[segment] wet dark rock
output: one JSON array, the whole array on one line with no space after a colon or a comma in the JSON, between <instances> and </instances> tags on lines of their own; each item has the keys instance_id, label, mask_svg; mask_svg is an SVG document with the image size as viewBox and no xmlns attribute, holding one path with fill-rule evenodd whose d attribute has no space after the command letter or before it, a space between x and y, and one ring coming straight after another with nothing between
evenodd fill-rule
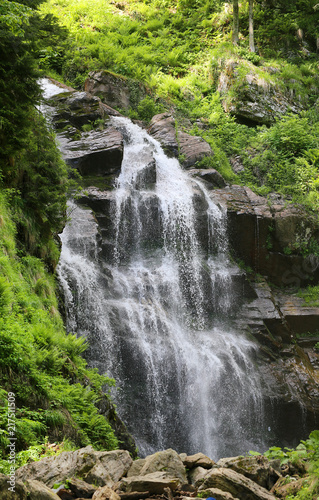
<instances>
[{"instance_id":1,"label":"wet dark rock","mask_svg":"<svg viewBox=\"0 0 319 500\"><path fill-rule=\"evenodd\" d=\"M102 191L94 187L90 187L83 191L80 195L77 201L80 205L85 205L91 208L95 214L99 213L106 217L109 219L112 208L112 204L114 201L114 196L112 192L108 191Z\"/></svg>"},{"instance_id":2,"label":"wet dark rock","mask_svg":"<svg viewBox=\"0 0 319 500\"><path fill-rule=\"evenodd\" d=\"M111 174L119 174L123 157L123 138L120 132L111 127L101 131L94 130L90 132L83 134L80 140L69 140L66 134L60 134L59 137L61 148L65 161L74 168L78 169L82 176L88 176L92 175L99 176L107 176Z\"/></svg>"},{"instance_id":3,"label":"wet dark rock","mask_svg":"<svg viewBox=\"0 0 319 500\"><path fill-rule=\"evenodd\" d=\"M194 165L205 157L213 155L213 151L207 142L199 136L193 136L181 131L176 131L175 120L170 113L161 113L163 114L156 115L152 118L148 132L162 144L164 150L168 155L177 157L180 156L182 165L186 168L188 168Z\"/></svg>"},{"instance_id":4,"label":"wet dark rock","mask_svg":"<svg viewBox=\"0 0 319 500\"><path fill-rule=\"evenodd\" d=\"M229 235L231 245L237 257L256 272L268 277L273 284L280 286L305 286L319 281L319 260L313 256L305 257L301 254L300 241L308 242L312 239L318 240L318 225L314 217L310 215L301 207L278 200L272 202L263 197L257 195L248 188L239 186L233 186L224 189L214 191L215 198L227 206Z\"/></svg>"},{"instance_id":5,"label":"wet dark rock","mask_svg":"<svg viewBox=\"0 0 319 500\"><path fill-rule=\"evenodd\" d=\"M70 490L63 488L58 491L57 496L62 500L75 500L76 498L75 494L70 491ZM45 497L43 495L43 500L44 500ZM47 499L49 500L49 498Z\"/></svg>"},{"instance_id":6,"label":"wet dark rock","mask_svg":"<svg viewBox=\"0 0 319 500\"><path fill-rule=\"evenodd\" d=\"M112 107L128 110L131 106L136 106L141 99L145 98L147 94L146 89L143 84L134 80L106 71L101 71L97 72L90 72L84 86L85 91L95 96L99 97L108 105Z\"/></svg>"},{"instance_id":7,"label":"wet dark rock","mask_svg":"<svg viewBox=\"0 0 319 500\"><path fill-rule=\"evenodd\" d=\"M61 129L64 125L69 124L79 129L84 125L89 124L101 119L106 120L112 112L110 108L104 105L99 98L88 94L87 92L65 92L53 97L48 101L49 105L54 106L54 113L52 118L56 128Z\"/></svg>"},{"instance_id":8,"label":"wet dark rock","mask_svg":"<svg viewBox=\"0 0 319 500\"><path fill-rule=\"evenodd\" d=\"M135 181L135 186L137 190L151 189L155 187L156 181L156 163L154 159L151 159L144 169L140 172L137 172L136 178Z\"/></svg>"},{"instance_id":9,"label":"wet dark rock","mask_svg":"<svg viewBox=\"0 0 319 500\"><path fill-rule=\"evenodd\" d=\"M175 120L170 113L163 113L155 116L151 120L148 132L150 134L162 144L164 150L168 155L177 157L179 153L179 147L177 138L176 133L175 124Z\"/></svg>"},{"instance_id":10,"label":"wet dark rock","mask_svg":"<svg viewBox=\"0 0 319 500\"><path fill-rule=\"evenodd\" d=\"M190 169L189 171L190 175L197 177L198 177L202 180L206 181L206 186L211 189L214 188L222 188L226 187L226 183L224 179L220 173L217 170L213 169Z\"/></svg>"}]
</instances>

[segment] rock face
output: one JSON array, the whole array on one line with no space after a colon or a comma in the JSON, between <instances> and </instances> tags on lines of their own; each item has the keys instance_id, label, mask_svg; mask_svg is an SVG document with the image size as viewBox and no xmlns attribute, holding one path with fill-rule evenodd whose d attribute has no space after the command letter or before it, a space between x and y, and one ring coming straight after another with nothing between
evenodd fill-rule
<instances>
[{"instance_id":1,"label":"rock face","mask_svg":"<svg viewBox=\"0 0 319 500\"><path fill-rule=\"evenodd\" d=\"M290 111L298 114L303 108L302 103L296 99L296 96L285 93L273 82L269 79L260 78L256 73L253 65L251 63L250 72L242 79L238 86L239 77L238 72L239 63L233 60L228 60L221 65L218 80L218 89L221 94L225 111L235 116L240 120L250 122L257 124L270 124L274 122L275 118ZM234 87L236 85L236 91L232 97L227 96L227 92Z\"/></svg>"},{"instance_id":2,"label":"rock face","mask_svg":"<svg viewBox=\"0 0 319 500\"><path fill-rule=\"evenodd\" d=\"M98 72L90 72L87 80L86 80L84 88L86 92L99 97L111 107L116 107L127 110L133 105L136 104L147 95L145 87L141 83L107 71L102 71Z\"/></svg>"},{"instance_id":3,"label":"rock face","mask_svg":"<svg viewBox=\"0 0 319 500\"><path fill-rule=\"evenodd\" d=\"M53 106L51 115L58 134L58 138L64 159L70 166L78 170L84 178L96 179L98 177L105 179L109 188L113 184L115 177L119 174L123 157L123 135L109 124L109 115L120 115L117 111L102 103L100 99L85 92L67 92L53 97L48 101L49 105ZM88 126L89 131L83 131L84 124Z\"/></svg>"},{"instance_id":4,"label":"rock face","mask_svg":"<svg viewBox=\"0 0 319 500\"><path fill-rule=\"evenodd\" d=\"M189 171L190 175L197 177L198 177L205 182L206 186L208 189L217 188L222 188L226 187L226 183L224 179L220 173L217 170L213 169L190 169Z\"/></svg>"},{"instance_id":5,"label":"rock face","mask_svg":"<svg viewBox=\"0 0 319 500\"><path fill-rule=\"evenodd\" d=\"M205 157L213 155L212 149L206 141L200 137L190 135L184 132L176 131L174 118L168 113L161 113L163 114L156 115L152 118L148 132L160 142L168 155L175 156L179 156L183 158L181 162L184 167L188 168L194 165Z\"/></svg>"},{"instance_id":6,"label":"rock face","mask_svg":"<svg viewBox=\"0 0 319 500\"><path fill-rule=\"evenodd\" d=\"M300 287L319 280L319 259L305 257L301 255L302 245L318 238L318 226L314 218L307 213L300 207L285 202L279 198L271 201L252 192L249 188L238 186L232 186L222 190L214 192L214 196L219 197L221 203L227 205L228 223L229 233L231 246L235 251L237 257L256 272L268 277L273 284L280 286L294 285Z\"/></svg>"},{"instance_id":7,"label":"rock face","mask_svg":"<svg viewBox=\"0 0 319 500\"><path fill-rule=\"evenodd\" d=\"M69 140L66 136L62 142L62 135L59 136L65 161L74 168L75 168L84 176L106 176L119 173L121 167L123 156L123 135L112 127L110 127L102 131L93 131L83 134L80 140Z\"/></svg>"},{"instance_id":8,"label":"rock face","mask_svg":"<svg viewBox=\"0 0 319 500\"><path fill-rule=\"evenodd\" d=\"M91 96L85 92L79 92L73 91L60 94L52 98L49 102L54 105L55 110L52 118L57 128L63 128L63 126L70 124L76 128L80 128L84 125L94 122L100 119L106 119L112 112L110 107L104 105L98 97Z\"/></svg>"}]
</instances>

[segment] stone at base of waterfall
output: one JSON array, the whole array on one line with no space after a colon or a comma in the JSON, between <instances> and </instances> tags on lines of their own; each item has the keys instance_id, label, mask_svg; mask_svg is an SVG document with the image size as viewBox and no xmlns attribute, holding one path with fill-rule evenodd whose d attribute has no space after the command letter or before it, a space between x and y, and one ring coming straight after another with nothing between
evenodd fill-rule
<instances>
[{"instance_id":1,"label":"stone at base of waterfall","mask_svg":"<svg viewBox=\"0 0 319 500\"><path fill-rule=\"evenodd\" d=\"M68 487L75 496L76 494L76 498L80 497L83 498L92 498L92 497L97 489L97 487L84 481L74 477L70 478L72 479L68 479Z\"/></svg>"},{"instance_id":2,"label":"stone at base of waterfall","mask_svg":"<svg viewBox=\"0 0 319 500\"><path fill-rule=\"evenodd\" d=\"M284 499L289 495L295 496L300 489L305 485L305 478L301 478L297 479L292 477L288 478L283 476L276 484L271 491L276 497Z\"/></svg>"},{"instance_id":3,"label":"stone at base of waterfall","mask_svg":"<svg viewBox=\"0 0 319 500\"><path fill-rule=\"evenodd\" d=\"M131 468L128 473L128 477L132 477L131 469L135 470L134 471L135 475L142 476L148 475L152 473L163 471L175 478L179 480L181 484L187 483L187 478L186 469L180 457L176 451L172 449L168 449L166 450L157 452L147 457L141 461L137 461L138 465L135 461Z\"/></svg>"},{"instance_id":4,"label":"stone at base of waterfall","mask_svg":"<svg viewBox=\"0 0 319 500\"><path fill-rule=\"evenodd\" d=\"M59 496L55 493L48 487L41 482L36 480L27 480L25 483L28 493L28 500L61 500L61 497Z\"/></svg>"},{"instance_id":5,"label":"stone at base of waterfall","mask_svg":"<svg viewBox=\"0 0 319 500\"><path fill-rule=\"evenodd\" d=\"M190 175L198 177L203 180L206 181L208 189L209 188L223 188L227 185L224 179L220 173L217 170L213 169L190 169L189 171Z\"/></svg>"},{"instance_id":6,"label":"stone at base of waterfall","mask_svg":"<svg viewBox=\"0 0 319 500\"><path fill-rule=\"evenodd\" d=\"M199 467L199 466L190 470L189 474L189 479L192 485L193 485L196 487L200 486L202 483L207 473L207 469L202 467Z\"/></svg>"},{"instance_id":7,"label":"stone at base of waterfall","mask_svg":"<svg viewBox=\"0 0 319 500\"><path fill-rule=\"evenodd\" d=\"M211 469L215 464L215 462L211 459L202 453L196 453L198 454L191 455L186 457L183 461L184 464L186 468L191 469L195 467L201 467L205 469Z\"/></svg>"},{"instance_id":8,"label":"stone at base of waterfall","mask_svg":"<svg viewBox=\"0 0 319 500\"><path fill-rule=\"evenodd\" d=\"M26 486L21 481L16 478L15 481L11 481L9 476L0 473L0 496L1 500L27 500L27 494L28 494Z\"/></svg>"},{"instance_id":9,"label":"stone at base of waterfall","mask_svg":"<svg viewBox=\"0 0 319 500\"><path fill-rule=\"evenodd\" d=\"M205 497L209 498L213 498L216 500L242 500L235 496L234 496L230 493L226 491L223 491L217 488L211 488L201 492Z\"/></svg>"},{"instance_id":10,"label":"stone at base of waterfall","mask_svg":"<svg viewBox=\"0 0 319 500\"><path fill-rule=\"evenodd\" d=\"M246 500L275 500L275 496L264 488L260 486L250 479L240 474L233 470L225 468L215 468L208 471L199 489L199 492L204 491L210 488L217 488L230 493L235 497L243 498Z\"/></svg>"},{"instance_id":11,"label":"stone at base of waterfall","mask_svg":"<svg viewBox=\"0 0 319 500\"><path fill-rule=\"evenodd\" d=\"M144 475L123 478L121 482L116 485L116 489L119 494L124 493L140 492L144 492L149 491L150 496L163 493L165 488L170 488L173 492L183 484L180 479L171 475L167 472L161 472L157 471L159 472L154 472Z\"/></svg>"},{"instance_id":12,"label":"stone at base of waterfall","mask_svg":"<svg viewBox=\"0 0 319 500\"><path fill-rule=\"evenodd\" d=\"M266 489L270 490L281 476L281 474L272 467L268 459L262 455L257 456L222 458L216 463L220 467L229 468L245 476Z\"/></svg>"},{"instance_id":13,"label":"stone at base of waterfall","mask_svg":"<svg viewBox=\"0 0 319 500\"><path fill-rule=\"evenodd\" d=\"M45 458L38 462L34 462L26 465L20 468L16 471L16 479L20 479L24 481L28 479L36 479L51 487L56 483L63 482L70 477L77 475L82 477L86 482L96 484L100 486L106 485L111 486L122 478L127 472L132 464L132 460L129 454L126 450L117 450L108 452L104 451L95 451L91 445L73 452L63 452L58 456Z\"/></svg>"},{"instance_id":14,"label":"stone at base of waterfall","mask_svg":"<svg viewBox=\"0 0 319 500\"><path fill-rule=\"evenodd\" d=\"M109 487L107 486L103 486L105 487L99 488L95 491L93 495L92 500L121 500L121 497L113 490Z\"/></svg>"},{"instance_id":15,"label":"stone at base of waterfall","mask_svg":"<svg viewBox=\"0 0 319 500\"><path fill-rule=\"evenodd\" d=\"M132 465L127 474L127 477L139 476L142 469L145 464L146 460L147 459L136 459L132 464Z\"/></svg>"}]
</instances>

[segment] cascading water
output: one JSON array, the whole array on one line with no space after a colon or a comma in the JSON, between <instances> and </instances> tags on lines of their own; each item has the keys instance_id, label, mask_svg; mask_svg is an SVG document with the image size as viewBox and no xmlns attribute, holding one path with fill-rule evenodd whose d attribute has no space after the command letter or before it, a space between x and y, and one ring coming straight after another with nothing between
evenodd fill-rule
<instances>
[{"instance_id":1,"label":"cascading water","mask_svg":"<svg viewBox=\"0 0 319 500\"><path fill-rule=\"evenodd\" d=\"M135 438L141 455L170 447L189 453L201 451L214 458L236 454L260 447L263 432L261 388L254 362L255 345L242 334L237 332L232 324L240 299L235 290L233 277L237 271L227 258L226 216L224 210L215 204L200 182L190 178L175 159L168 159L159 144L140 128L124 118L112 118L113 126L121 130L126 142L121 173L111 199L107 225L101 232L90 211L71 203L71 221L62 233L62 252L58 271L65 294L68 330L87 337L90 344L88 358L90 365L114 377L119 388L114 395L120 415Z\"/></svg>"}]
</instances>

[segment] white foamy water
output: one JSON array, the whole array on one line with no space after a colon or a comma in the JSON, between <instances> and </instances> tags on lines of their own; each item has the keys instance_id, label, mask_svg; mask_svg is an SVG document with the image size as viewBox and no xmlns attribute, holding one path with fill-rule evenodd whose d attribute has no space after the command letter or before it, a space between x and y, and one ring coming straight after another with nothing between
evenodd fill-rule
<instances>
[{"instance_id":1,"label":"white foamy water","mask_svg":"<svg viewBox=\"0 0 319 500\"><path fill-rule=\"evenodd\" d=\"M136 440L141 455L170 447L189 453L201 451L212 457L229 456L258 448L261 440L262 410L260 382L254 366L255 345L239 332L233 330L231 318L235 313L237 297L233 287L233 268L227 257L226 215L223 209L216 205L199 181L190 178L175 159L167 158L159 144L144 131L124 118L112 118L113 125L124 133L126 143L121 174L118 179L109 216L113 224L108 237L113 247L112 257L106 260L101 251L101 240L96 223L90 212L71 203L71 221L62 233L62 250L59 273L66 300L68 330L86 336L90 343L88 358L90 364L114 377L120 389L114 395L121 416Z\"/></svg>"}]
</instances>

